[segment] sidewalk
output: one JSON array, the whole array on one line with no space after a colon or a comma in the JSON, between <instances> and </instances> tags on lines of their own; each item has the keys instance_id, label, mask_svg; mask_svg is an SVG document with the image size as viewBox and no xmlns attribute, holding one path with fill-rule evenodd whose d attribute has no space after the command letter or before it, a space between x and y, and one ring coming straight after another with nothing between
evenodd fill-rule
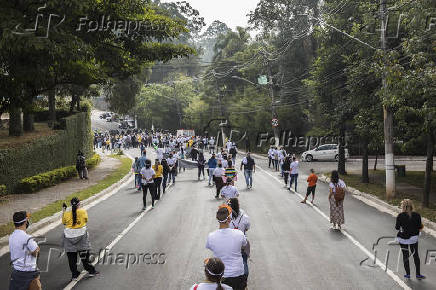
<instances>
[{"instance_id":1,"label":"sidewalk","mask_svg":"<svg viewBox=\"0 0 436 290\"><path fill-rule=\"evenodd\" d=\"M96 184L107 176L113 172L114 168L116 168L122 163L118 160L104 155L101 155L102 161L93 169L89 171L89 180L82 180L78 178L74 178L52 187L46 188L32 194L24 194L8 195L0 199L0 224L5 224L12 221L13 212L25 210L31 213L39 210L49 204L61 199L63 199L72 193L80 191Z\"/></svg>"}]
</instances>

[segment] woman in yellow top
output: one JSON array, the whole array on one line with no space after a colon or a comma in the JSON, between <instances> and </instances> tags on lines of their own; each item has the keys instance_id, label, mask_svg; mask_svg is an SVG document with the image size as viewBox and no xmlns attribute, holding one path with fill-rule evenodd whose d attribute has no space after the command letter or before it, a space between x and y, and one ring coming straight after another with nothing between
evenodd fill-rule
<instances>
[{"instance_id":1,"label":"woman in yellow top","mask_svg":"<svg viewBox=\"0 0 436 290\"><path fill-rule=\"evenodd\" d=\"M63 245L68 258L69 266L72 273L72 281L76 281L80 273L77 269L77 255L78 253L86 271L88 271L90 277L94 276L98 273L92 265L89 259L89 253L90 247L89 236L87 230L88 215L86 210L80 208L80 200L75 196L71 201L72 210L67 212L67 206L64 202L63 209L62 222L65 226L63 238Z\"/></svg>"},{"instance_id":2,"label":"woman in yellow top","mask_svg":"<svg viewBox=\"0 0 436 290\"><path fill-rule=\"evenodd\" d=\"M163 176L163 167L160 163L159 159L156 159L155 161L155 165L152 166L152 167L155 172L155 176L154 174L153 179L155 186L155 190L154 188L155 194L155 199L160 201L161 187Z\"/></svg>"}]
</instances>

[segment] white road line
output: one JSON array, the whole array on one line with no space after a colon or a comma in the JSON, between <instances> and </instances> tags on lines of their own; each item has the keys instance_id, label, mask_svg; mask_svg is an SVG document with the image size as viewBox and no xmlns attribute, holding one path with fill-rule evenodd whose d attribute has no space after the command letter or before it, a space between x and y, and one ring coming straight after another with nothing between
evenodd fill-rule
<instances>
[{"instance_id":1,"label":"white road line","mask_svg":"<svg viewBox=\"0 0 436 290\"><path fill-rule=\"evenodd\" d=\"M345 236L357 247L369 257L373 257L373 254L367 249L350 234L345 230L343 229L342 228L341 233ZM386 274L390 277L404 289L411 290L411 288L397 275L391 270L387 268ZM261 167L257 165L256 164L256 168L258 168L281 184L283 184L283 182ZM310 204L311 207L318 213L328 221L330 221L329 217L318 208ZM385 266L385 264L381 262L377 257L376 259L376 263L379 267L383 269ZM292 189L290 190L293 192L303 200L304 198L302 195L296 192Z\"/></svg>"}]
</instances>

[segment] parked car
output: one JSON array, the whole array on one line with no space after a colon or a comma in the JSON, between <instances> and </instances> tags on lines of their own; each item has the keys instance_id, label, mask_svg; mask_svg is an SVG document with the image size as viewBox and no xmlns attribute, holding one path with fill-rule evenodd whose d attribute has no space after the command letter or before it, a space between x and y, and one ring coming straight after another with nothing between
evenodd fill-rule
<instances>
[{"instance_id":1,"label":"parked car","mask_svg":"<svg viewBox=\"0 0 436 290\"><path fill-rule=\"evenodd\" d=\"M337 144L326 144L318 147L312 150L307 151L303 153L302 152L301 158L302 160L310 162L316 160L334 160L339 161L338 146ZM349 157L348 149L345 149L345 158L348 159Z\"/></svg>"}]
</instances>

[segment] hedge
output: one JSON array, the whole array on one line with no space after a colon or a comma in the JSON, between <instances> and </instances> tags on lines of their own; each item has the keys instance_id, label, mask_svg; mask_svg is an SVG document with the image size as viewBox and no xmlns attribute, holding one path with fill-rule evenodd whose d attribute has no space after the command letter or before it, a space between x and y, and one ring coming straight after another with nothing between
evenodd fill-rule
<instances>
[{"instance_id":1,"label":"hedge","mask_svg":"<svg viewBox=\"0 0 436 290\"><path fill-rule=\"evenodd\" d=\"M50 171L30 177L22 179L19 184L18 188L21 193L30 193L35 192L41 189L49 187L57 184L67 179L77 176L77 172L75 166L69 166ZM87 161L87 167L90 169L96 166L101 160L99 155L95 154L94 156Z\"/></svg>"},{"instance_id":2,"label":"hedge","mask_svg":"<svg viewBox=\"0 0 436 290\"><path fill-rule=\"evenodd\" d=\"M3 195L7 194L6 193L6 185L0 185L0 196Z\"/></svg>"},{"instance_id":3,"label":"hedge","mask_svg":"<svg viewBox=\"0 0 436 290\"><path fill-rule=\"evenodd\" d=\"M92 156L93 152L93 138L91 130L91 125L90 112L81 112L60 120L63 130L57 130L56 134L39 138L31 143L23 144L14 148L0 149L0 184L6 185L7 193L20 193L17 186L23 178L30 177L59 168L75 165L77 152L80 150L87 156Z\"/></svg>"}]
</instances>

